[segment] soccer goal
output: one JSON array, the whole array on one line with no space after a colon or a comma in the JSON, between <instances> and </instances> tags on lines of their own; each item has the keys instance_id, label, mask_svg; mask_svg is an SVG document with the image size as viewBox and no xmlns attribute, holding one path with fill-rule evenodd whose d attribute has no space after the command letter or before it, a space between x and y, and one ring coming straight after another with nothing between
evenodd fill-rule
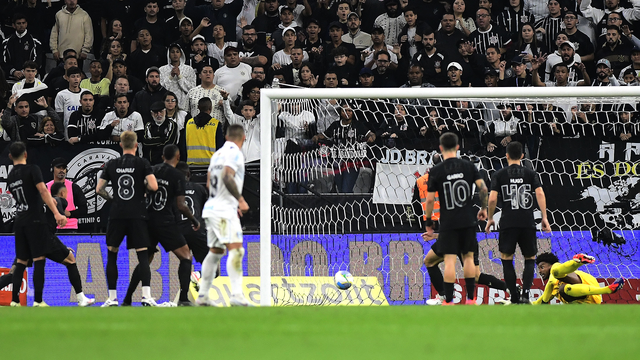
<instances>
[{"instance_id":1,"label":"soccer goal","mask_svg":"<svg viewBox=\"0 0 640 360\"><path fill-rule=\"evenodd\" d=\"M569 88L520 88L264 89L261 94L260 236L258 265L260 276L260 302L262 306L301 305L388 305L423 304L433 293L423 259L433 242L424 242L420 235L424 230L420 192L415 190L416 181L437 161L438 139L443 132L455 132L461 140L460 156L474 162L489 186L493 173L506 165L505 150L507 142L519 140L525 147L525 164L538 172L544 187L552 233L538 232L540 252L552 251L563 261L582 251L596 257L597 263L580 268L606 283L621 275L629 280L624 291L605 297L605 302L637 303L640 298L640 260L637 253L640 223L640 127L637 109L640 98L640 87L573 87ZM483 221L478 224L480 271L503 278L496 233L485 234ZM341 269L351 272L355 279L350 290L338 290L332 276ZM506 295L503 291L479 286L478 299L489 304ZM543 285L536 274L532 296L542 294ZM516 272L522 275L523 258L516 256ZM456 283L456 293L464 289ZM494 219L499 222L499 208Z\"/></svg>"}]
</instances>

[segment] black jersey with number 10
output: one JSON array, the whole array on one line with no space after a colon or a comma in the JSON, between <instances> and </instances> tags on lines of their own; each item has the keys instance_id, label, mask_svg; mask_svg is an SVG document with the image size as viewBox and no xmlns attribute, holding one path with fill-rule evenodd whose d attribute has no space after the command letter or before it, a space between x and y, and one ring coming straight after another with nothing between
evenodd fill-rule
<instances>
[{"instance_id":1,"label":"black jersey with number 10","mask_svg":"<svg viewBox=\"0 0 640 360\"><path fill-rule=\"evenodd\" d=\"M535 209L535 191L541 184L538 175L532 170L516 164L513 164L496 172L492 177L491 186L491 191L496 191L503 204L500 219L500 229L513 228L535 228L535 222L533 213Z\"/></svg>"},{"instance_id":2,"label":"black jersey with number 10","mask_svg":"<svg viewBox=\"0 0 640 360\"><path fill-rule=\"evenodd\" d=\"M12 196L16 203L16 211L15 226L27 226L33 223L44 223L36 226L43 226L46 221L44 206L41 196L36 186L39 183L43 182L42 174L38 166L32 165L19 164L14 166L7 178L8 188Z\"/></svg>"},{"instance_id":3,"label":"black jersey with number 10","mask_svg":"<svg viewBox=\"0 0 640 360\"><path fill-rule=\"evenodd\" d=\"M146 190L145 179L147 175L152 174L152 169L150 163L145 159L128 154L126 154L119 158L111 160L106 164L101 176L102 179L111 182L113 190L113 201L111 205L110 219L147 219L147 213L145 196Z\"/></svg>"},{"instance_id":4,"label":"black jersey with number 10","mask_svg":"<svg viewBox=\"0 0 640 360\"><path fill-rule=\"evenodd\" d=\"M151 195L149 210L149 215L150 219L156 222L160 222L170 224L175 224L176 216L178 212L176 202L176 196L185 196L185 178L183 174L172 166L166 163L162 163L153 166L153 171L158 184L158 190Z\"/></svg>"},{"instance_id":5,"label":"black jersey with number 10","mask_svg":"<svg viewBox=\"0 0 640 360\"><path fill-rule=\"evenodd\" d=\"M477 224L477 210L473 205L473 185L477 179L482 179L474 164L466 160L455 158L450 158L430 169L427 187L429 192L438 192L440 204L440 230L446 230L473 227Z\"/></svg>"}]
</instances>

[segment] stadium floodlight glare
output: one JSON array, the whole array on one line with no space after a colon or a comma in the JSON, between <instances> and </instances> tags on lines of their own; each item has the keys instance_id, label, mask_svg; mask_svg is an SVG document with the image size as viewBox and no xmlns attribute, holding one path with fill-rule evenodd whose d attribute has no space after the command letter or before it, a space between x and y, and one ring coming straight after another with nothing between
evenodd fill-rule
<instances>
[{"instance_id":1,"label":"stadium floodlight glare","mask_svg":"<svg viewBox=\"0 0 640 360\"><path fill-rule=\"evenodd\" d=\"M314 111L318 103L313 101L324 99L362 99L378 101L413 99L437 99L443 101L453 101L460 100L498 104L505 101L512 103L533 104L542 104L564 102L575 104L590 102L611 104L615 106L621 103L638 104L640 99L640 87L630 86L608 87L598 87L581 86L577 87L538 87L516 88L509 87L481 88L466 87L460 88L346 88L328 89L324 88L314 89L282 88L262 89L260 98L261 130L260 195L260 299L261 306L272 306L272 286L271 281L272 259L272 188L274 168L274 151L273 147L274 135L272 127L278 120L279 104L311 100L310 110ZM563 111L571 117L571 109L563 107ZM497 111L495 106L488 110ZM566 229L572 229L569 224Z\"/></svg>"}]
</instances>

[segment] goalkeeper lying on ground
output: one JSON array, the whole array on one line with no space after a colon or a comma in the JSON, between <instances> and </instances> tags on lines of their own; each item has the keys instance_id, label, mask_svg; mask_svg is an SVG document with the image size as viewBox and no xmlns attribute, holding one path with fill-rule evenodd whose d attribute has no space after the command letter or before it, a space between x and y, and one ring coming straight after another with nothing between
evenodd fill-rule
<instances>
[{"instance_id":1,"label":"goalkeeper lying on ground","mask_svg":"<svg viewBox=\"0 0 640 360\"><path fill-rule=\"evenodd\" d=\"M591 275L576 269L585 264L591 264L595 262L595 258L584 254L578 254L574 256L572 260L560 263L557 257L551 253L544 253L537 256L536 263L540 275L544 281L547 281L544 292L533 304L544 304L549 303L555 296L564 303L591 304L602 304L602 294L612 294L623 288L624 278L619 278L610 285L601 288L598 281Z\"/></svg>"}]
</instances>

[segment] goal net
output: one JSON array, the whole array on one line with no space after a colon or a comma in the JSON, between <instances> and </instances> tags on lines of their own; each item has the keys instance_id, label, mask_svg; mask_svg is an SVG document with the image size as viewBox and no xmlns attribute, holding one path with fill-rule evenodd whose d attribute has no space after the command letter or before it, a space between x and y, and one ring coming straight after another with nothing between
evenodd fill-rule
<instances>
[{"instance_id":1,"label":"goal net","mask_svg":"<svg viewBox=\"0 0 640 360\"><path fill-rule=\"evenodd\" d=\"M419 236L424 231L423 209L415 181L433 166L441 133L455 132L462 141L459 156L474 162L488 185L494 172L506 165L505 150L507 142L519 140L525 148L525 164L538 172L546 194L551 233L538 232L539 252L552 251L562 262L581 252L596 256L596 264L581 267L604 285L623 275L627 280L624 291L603 297L605 302L636 303L640 298L638 241L640 224L640 128L637 110L640 92L636 87L520 88L267 89L261 93L260 246L261 305L383 305L422 304L434 294L423 260L432 245ZM496 233L484 234L484 222L478 222L480 271L503 279ZM337 289L332 276L339 270L348 270L355 278L353 287L347 291ZM507 296L503 290L478 287L478 302L490 304ZM543 285L536 273L532 297L542 294ZM516 271L521 277L524 259L516 253ZM456 284L457 297L464 289L463 284ZM494 217L498 223L501 203Z\"/></svg>"}]
</instances>

